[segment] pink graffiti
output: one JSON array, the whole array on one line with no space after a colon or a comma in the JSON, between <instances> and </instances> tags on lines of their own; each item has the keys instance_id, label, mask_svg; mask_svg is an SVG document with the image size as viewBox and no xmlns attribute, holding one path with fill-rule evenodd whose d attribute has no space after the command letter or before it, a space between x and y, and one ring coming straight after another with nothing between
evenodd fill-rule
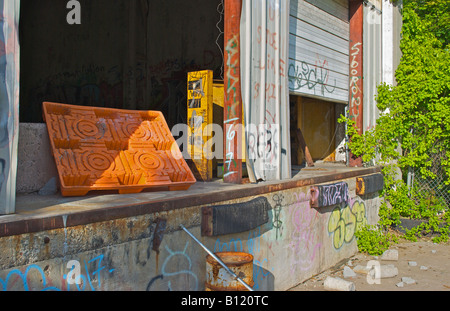
<instances>
[{"instance_id":1,"label":"pink graffiti","mask_svg":"<svg viewBox=\"0 0 450 311\"><path fill-rule=\"evenodd\" d=\"M296 202L289 207L289 213L291 217L291 223L293 227L291 235L291 240L288 246L292 253L291 272L295 272L297 268L303 271L310 269L313 263L317 253L322 244L318 241L319 237L316 233L316 229L319 218L318 210L311 209L309 204L310 196L309 194L301 193L294 193L295 201Z\"/></svg>"}]
</instances>

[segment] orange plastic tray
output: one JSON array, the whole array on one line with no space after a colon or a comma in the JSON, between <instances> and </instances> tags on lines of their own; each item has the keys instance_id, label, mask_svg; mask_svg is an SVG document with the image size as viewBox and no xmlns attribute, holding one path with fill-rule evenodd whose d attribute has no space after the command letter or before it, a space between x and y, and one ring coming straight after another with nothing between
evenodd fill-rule
<instances>
[{"instance_id":1,"label":"orange plastic tray","mask_svg":"<svg viewBox=\"0 0 450 311\"><path fill-rule=\"evenodd\" d=\"M139 111L89 107L43 102L43 111L49 134L51 145L61 184L61 191L63 196L83 196L94 190L116 190L121 194L141 192L146 189L166 187L170 190L186 190L197 181L184 159L173 137L161 112L153 111Z\"/></svg>"}]
</instances>

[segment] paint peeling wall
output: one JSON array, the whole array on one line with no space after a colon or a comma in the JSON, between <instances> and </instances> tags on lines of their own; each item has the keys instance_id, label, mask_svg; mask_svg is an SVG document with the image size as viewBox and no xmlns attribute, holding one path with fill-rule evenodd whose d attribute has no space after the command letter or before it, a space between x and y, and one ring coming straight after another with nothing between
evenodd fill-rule
<instances>
[{"instance_id":1,"label":"paint peeling wall","mask_svg":"<svg viewBox=\"0 0 450 311\"><path fill-rule=\"evenodd\" d=\"M349 201L317 209L310 208L310 187L293 188L263 195L270 202L269 223L246 232L214 237L201 237L201 206L180 209L72 227L67 227L49 231L0 238L0 285L2 290L33 290L92 291L119 290L159 291L174 290L205 290L206 253L184 232L179 229L180 224L184 225L212 251L243 251L254 255L254 290L285 290L353 255L357 250L354 234L356 228L364 223L375 224L378 220L379 197L375 194L360 197L355 194L356 178L336 181L348 183ZM256 197L248 197L242 199L216 203L219 205L250 201ZM157 228L160 219L166 220L164 234ZM73 277L79 271L80 284L73 283ZM64 224L70 223L70 217L64 219ZM330 197L331 204L336 203L336 199Z\"/></svg>"}]
</instances>

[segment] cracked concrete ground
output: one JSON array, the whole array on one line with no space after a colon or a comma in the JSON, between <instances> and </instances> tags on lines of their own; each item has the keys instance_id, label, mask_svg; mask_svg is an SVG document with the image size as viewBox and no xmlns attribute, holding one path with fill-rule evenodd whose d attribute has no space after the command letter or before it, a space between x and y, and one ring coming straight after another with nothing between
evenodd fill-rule
<instances>
[{"instance_id":1,"label":"cracked concrete ground","mask_svg":"<svg viewBox=\"0 0 450 311\"><path fill-rule=\"evenodd\" d=\"M450 242L437 244L432 242L430 238L423 238L416 242L402 241L389 248L398 251L398 260L381 260L381 256L372 256L365 254L359 253L352 257L341 262L332 268L306 281L289 290L292 291L324 291L324 281L328 276L340 278L354 283L357 291L450 291ZM382 265L394 265L398 270L398 274L390 278L382 278L379 284L370 284L367 280L367 274L357 273L355 277L351 278L344 278L343 272L345 265L352 269L359 265L365 267L370 260L376 260ZM402 277L404 281L410 278L414 280L414 284L402 283Z\"/></svg>"}]
</instances>

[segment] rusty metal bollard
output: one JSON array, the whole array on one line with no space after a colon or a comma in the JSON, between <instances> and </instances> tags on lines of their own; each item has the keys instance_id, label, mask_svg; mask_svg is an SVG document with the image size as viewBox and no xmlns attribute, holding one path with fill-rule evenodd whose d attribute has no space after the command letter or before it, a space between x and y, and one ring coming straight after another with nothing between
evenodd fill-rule
<instances>
[{"instance_id":1,"label":"rusty metal bollard","mask_svg":"<svg viewBox=\"0 0 450 311\"><path fill-rule=\"evenodd\" d=\"M208 255L206 259L206 291L246 291L249 290L237 280L218 263L212 256ZM222 252L214 254L220 258L223 263L243 281L253 287L254 284L253 279L253 256L247 253L239 252Z\"/></svg>"}]
</instances>

